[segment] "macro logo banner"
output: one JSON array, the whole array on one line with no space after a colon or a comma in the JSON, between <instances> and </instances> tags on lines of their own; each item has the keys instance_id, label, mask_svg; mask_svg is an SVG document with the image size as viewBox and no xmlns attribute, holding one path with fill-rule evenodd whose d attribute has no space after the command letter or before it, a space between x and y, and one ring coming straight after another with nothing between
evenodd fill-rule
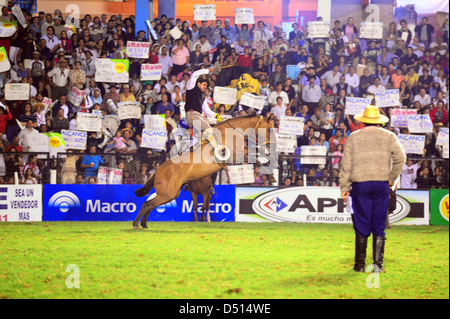
<instances>
[{"instance_id":1,"label":"macro logo banner","mask_svg":"<svg viewBox=\"0 0 450 319\"><path fill-rule=\"evenodd\" d=\"M42 221L133 221L143 203L155 196L154 190L146 197L139 198L135 196L134 191L142 186L140 185L59 185L45 184L44 188L43 201L44 211ZM189 192L182 190L179 197L164 205L157 207L150 213L148 221L181 221L186 222L194 220L193 202ZM215 185L215 192L211 200L210 211L211 221L234 221L235 201L235 185ZM199 196L198 212L201 212L203 197Z\"/></svg>"}]
</instances>

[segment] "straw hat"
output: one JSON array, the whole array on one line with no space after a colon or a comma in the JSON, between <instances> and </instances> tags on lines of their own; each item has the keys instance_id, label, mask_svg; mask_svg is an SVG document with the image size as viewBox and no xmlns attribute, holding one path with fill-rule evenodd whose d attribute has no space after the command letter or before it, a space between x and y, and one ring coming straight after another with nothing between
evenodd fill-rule
<instances>
[{"instance_id":1,"label":"straw hat","mask_svg":"<svg viewBox=\"0 0 450 319\"><path fill-rule=\"evenodd\" d=\"M371 124L383 124L389 121L389 119L387 116L380 114L379 108L374 105L370 105L366 107L365 111L354 116L354 119L361 122Z\"/></svg>"},{"instance_id":2,"label":"straw hat","mask_svg":"<svg viewBox=\"0 0 450 319\"><path fill-rule=\"evenodd\" d=\"M38 103L40 102L33 104L32 107L32 112L36 112L37 110L41 111L45 109L45 105L42 103Z\"/></svg>"},{"instance_id":3,"label":"straw hat","mask_svg":"<svg viewBox=\"0 0 450 319\"><path fill-rule=\"evenodd\" d=\"M121 131L122 135L123 135L125 131L129 131L130 133L130 138L134 135L134 131L132 129L128 128L123 128Z\"/></svg>"}]
</instances>

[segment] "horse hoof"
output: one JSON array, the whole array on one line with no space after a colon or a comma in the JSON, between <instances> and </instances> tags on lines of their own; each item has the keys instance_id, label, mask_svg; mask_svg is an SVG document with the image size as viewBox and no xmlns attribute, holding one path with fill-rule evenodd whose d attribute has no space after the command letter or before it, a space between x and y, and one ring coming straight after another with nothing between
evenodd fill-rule
<instances>
[{"instance_id":1,"label":"horse hoof","mask_svg":"<svg viewBox=\"0 0 450 319\"><path fill-rule=\"evenodd\" d=\"M145 223L145 225L141 225L142 228L144 229L148 229L148 227Z\"/></svg>"}]
</instances>

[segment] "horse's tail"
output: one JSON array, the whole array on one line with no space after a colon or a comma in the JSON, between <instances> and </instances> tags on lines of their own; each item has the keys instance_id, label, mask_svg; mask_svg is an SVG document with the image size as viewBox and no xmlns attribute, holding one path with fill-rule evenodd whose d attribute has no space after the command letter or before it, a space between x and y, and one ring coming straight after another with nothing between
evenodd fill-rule
<instances>
[{"instance_id":1,"label":"horse's tail","mask_svg":"<svg viewBox=\"0 0 450 319\"><path fill-rule=\"evenodd\" d=\"M149 193L153 187L154 183L155 174L154 172L146 182L143 187L135 190L135 195L138 197L142 197L148 194L150 194Z\"/></svg>"}]
</instances>

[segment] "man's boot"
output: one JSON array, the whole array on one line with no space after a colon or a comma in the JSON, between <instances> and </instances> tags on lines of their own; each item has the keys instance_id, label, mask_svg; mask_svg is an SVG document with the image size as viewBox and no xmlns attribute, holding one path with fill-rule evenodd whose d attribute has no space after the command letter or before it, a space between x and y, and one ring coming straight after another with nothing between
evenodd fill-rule
<instances>
[{"instance_id":1,"label":"man's boot","mask_svg":"<svg viewBox=\"0 0 450 319\"><path fill-rule=\"evenodd\" d=\"M230 156L230 152L228 148L224 145L220 144L218 144L214 136L212 127L211 128L204 131L202 138L208 142L213 148L215 157L218 162L224 162L228 160Z\"/></svg>"},{"instance_id":2,"label":"man's boot","mask_svg":"<svg viewBox=\"0 0 450 319\"><path fill-rule=\"evenodd\" d=\"M384 236L373 236L373 254L374 272L382 272L383 270L383 261L386 237Z\"/></svg>"},{"instance_id":3,"label":"man's boot","mask_svg":"<svg viewBox=\"0 0 450 319\"><path fill-rule=\"evenodd\" d=\"M358 272L364 272L365 270L366 248L367 250L367 238L359 237L357 234L355 237L355 259L354 270Z\"/></svg>"}]
</instances>

